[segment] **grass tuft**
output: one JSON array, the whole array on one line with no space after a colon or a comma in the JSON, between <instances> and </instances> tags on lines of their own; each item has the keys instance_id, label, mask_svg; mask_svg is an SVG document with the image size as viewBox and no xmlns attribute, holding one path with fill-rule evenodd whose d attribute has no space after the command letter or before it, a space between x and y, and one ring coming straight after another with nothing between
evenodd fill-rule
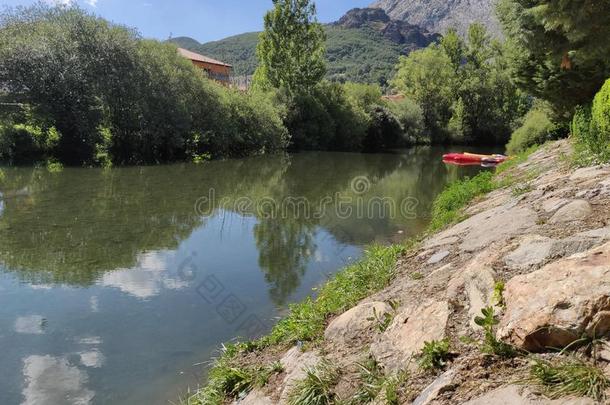
<instances>
[{"instance_id":1,"label":"grass tuft","mask_svg":"<svg viewBox=\"0 0 610 405\"><path fill-rule=\"evenodd\" d=\"M388 247L374 246L366 251L363 259L342 271L320 289L317 299L308 298L301 303L290 305L291 312L289 316L278 323L273 329L270 335L263 339L266 345L291 344L301 341L313 341L322 337L326 321L330 316L341 313L351 308L364 298L388 285L395 275L395 266L397 258L405 249L401 246L392 246Z\"/></svg>"},{"instance_id":2,"label":"grass tuft","mask_svg":"<svg viewBox=\"0 0 610 405\"><path fill-rule=\"evenodd\" d=\"M316 366L306 370L306 377L302 380L296 383L289 395L288 402L289 405L326 405L335 403L335 396L332 390L339 380L340 374L337 368L326 361L322 361Z\"/></svg>"},{"instance_id":3,"label":"grass tuft","mask_svg":"<svg viewBox=\"0 0 610 405\"><path fill-rule=\"evenodd\" d=\"M419 367L424 370L429 371L429 370L442 369L446 366L447 362L451 358L450 347L450 343L448 339L444 339L440 341L435 340L424 343L424 347L419 355Z\"/></svg>"},{"instance_id":4,"label":"grass tuft","mask_svg":"<svg viewBox=\"0 0 610 405\"><path fill-rule=\"evenodd\" d=\"M610 388L610 381L601 369L593 365L573 357L572 359L564 360L553 363L545 360L535 359L530 369L530 375L527 383L535 385L538 388L546 395L554 399L567 396L584 396L592 398L597 401L603 402L606 398L606 390Z\"/></svg>"}]
</instances>

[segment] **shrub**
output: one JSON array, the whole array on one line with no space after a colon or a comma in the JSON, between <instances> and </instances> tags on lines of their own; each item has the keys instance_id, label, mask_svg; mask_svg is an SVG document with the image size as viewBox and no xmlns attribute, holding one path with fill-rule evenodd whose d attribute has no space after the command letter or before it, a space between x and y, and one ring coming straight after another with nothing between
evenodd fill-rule
<instances>
[{"instance_id":1,"label":"shrub","mask_svg":"<svg viewBox=\"0 0 610 405\"><path fill-rule=\"evenodd\" d=\"M445 340L437 341L425 342L422 351L419 356L419 365L423 370L442 369L444 368L451 356L450 349L450 343L448 339L443 339Z\"/></svg>"},{"instance_id":2,"label":"shrub","mask_svg":"<svg viewBox=\"0 0 610 405\"><path fill-rule=\"evenodd\" d=\"M538 107L534 107L525 117L521 127L514 131L507 146L507 153L512 154L521 152L534 145L540 145L553 138L557 127L553 123L549 117L549 111L544 108Z\"/></svg>"},{"instance_id":3,"label":"shrub","mask_svg":"<svg viewBox=\"0 0 610 405\"><path fill-rule=\"evenodd\" d=\"M397 118L388 109L378 105L371 113L371 121L365 138L363 144L364 151L371 152L398 147L401 143L403 136L402 128Z\"/></svg>"},{"instance_id":4,"label":"shrub","mask_svg":"<svg viewBox=\"0 0 610 405\"><path fill-rule=\"evenodd\" d=\"M316 87L312 93L302 93L287 101L289 105L286 121L286 125L291 135L291 148L299 150L349 150L358 151L362 148L362 144L368 126L369 118L364 110L351 103L343 87L335 83L322 83Z\"/></svg>"},{"instance_id":5,"label":"shrub","mask_svg":"<svg viewBox=\"0 0 610 405\"><path fill-rule=\"evenodd\" d=\"M406 98L404 100L388 102L387 106L393 113L401 125L403 134L404 142L407 144L430 143L430 138L424 136L425 131L423 111L416 102Z\"/></svg>"},{"instance_id":6,"label":"shrub","mask_svg":"<svg viewBox=\"0 0 610 405\"><path fill-rule=\"evenodd\" d=\"M0 125L0 160L13 164L25 164L43 160L56 141L59 139L59 135L55 128L44 129L34 124L14 124L10 123L5 125Z\"/></svg>"}]
</instances>

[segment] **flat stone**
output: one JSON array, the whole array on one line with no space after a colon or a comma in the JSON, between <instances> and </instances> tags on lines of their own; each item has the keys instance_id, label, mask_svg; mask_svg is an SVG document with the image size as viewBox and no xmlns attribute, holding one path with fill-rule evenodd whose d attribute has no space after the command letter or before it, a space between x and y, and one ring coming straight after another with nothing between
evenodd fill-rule
<instances>
[{"instance_id":1,"label":"flat stone","mask_svg":"<svg viewBox=\"0 0 610 405\"><path fill-rule=\"evenodd\" d=\"M449 370L440 376L423 391L421 393L414 401L411 405L428 405L434 401L437 397L448 389L454 387L454 378L456 374L456 370Z\"/></svg>"},{"instance_id":2,"label":"flat stone","mask_svg":"<svg viewBox=\"0 0 610 405\"><path fill-rule=\"evenodd\" d=\"M438 235L428 240L424 244L424 249L432 249L437 248L443 246L452 245L457 243L461 240L456 236L438 237Z\"/></svg>"},{"instance_id":3,"label":"flat stone","mask_svg":"<svg viewBox=\"0 0 610 405\"><path fill-rule=\"evenodd\" d=\"M470 252L479 250L495 242L506 240L519 234L535 226L538 217L535 211L528 207L514 206L511 203L479 213L437 235L434 239L436 241L446 240L450 238L460 237L462 241L460 249Z\"/></svg>"},{"instance_id":4,"label":"flat stone","mask_svg":"<svg viewBox=\"0 0 610 405\"><path fill-rule=\"evenodd\" d=\"M437 264L444 260L444 259L450 255L450 252L445 250L446 251L442 251L438 252L432 256L430 258L427 262L428 265L432 265Z\"/></svg>"},{"instance_id":5,"label":"flat stone","mask_svg":"<svg viewBox=\"0 0 610 405\"><path fill-rule=\"evenodd\" d=\"M565 398L556 400L552 400L537 397L531 394L526 388L514 385L510 385L495 390L473 400L463 403L463 405L595 405L595 401L588 398Z\"/></svg>"},{"instance_id":6,"label":"flat stone","mask_svg":"<svg viewBox=\"0 0 610 405\"><path fill-rule=\"evenodd\" d=\"M574 255L574 254L583 252L592 248L598 246L607 241L610 241L610 227L606 227L580 233L554 242L551 250L550 255L554 257L562 257Z\"/></svg>"},{"instance_id":7,"label":"flat stone","mask_svg":"<svg viewBox=\"0 0 610 405\"><path fill-rule=\"evenodd\" d=\"M549 348L563 348L585 335L592 337L605 336L610 330L610 242L600 247L587 252L554 262L530 274L515 277L507 283L504 294L506 306L499 328L498 337L518 347L531 352L545 351Z\"/></svg>"},{"instance_id":8,"label":"flat stone","mask_svg":"<svg viewBox=\"0 0 610 405\"><path fill-rule=\"evenodd\" d=\"M377 321L375 318L375 313L379 319L383 319L384 315L391 312L392 308L386 302L371 302L361 304L349 310L332 321L325 331L325 339L335 343L347 343L358 338L364 333L377 325Z\"/></svg>"},{"instance_id":9,"label":"flat stone","mask_svg":"<svg viewBox=\"0 0 610 405\"><path fill-rule=\"evenodd\" d=\"M375 338L371 346L371 352L378 362L391 371L400 371L408 366L412 357L422 350L426 341L441 340L445 337L445 330L449 315L449 304L445 301L427 301L415 307L411 307L398 314L385 332Z\"/></svg>"},{"instance_id":10,"label":"flat stone","mask_svg":"<svg viewBox=\"0 0 610 405\"><path fill-rule=\"evenodd\" d=\"M583 168L577 170L570 176L570 180L573 181L583 180L587 180L599 177L606 176L610 175L610 169L600 166L591 167Z\"/></svg>"},{"instance_id":11,"label":"flat stone","mask_svg":"<svg viewBox=\"0 0 610 405\"><path fill-rule=\"evenodd\" d=\"M314 352L302 352L300 348L295 346L284 355L280 361L286 374L281 386L280 403L286 403L289 395L295 384L306 377L306 370L316 366L321 360L318 354Z\"/></svg>"},{"instance_id":12,"label":"flat stone","mask_svg":"<svg viewBox=\"0 0 610 405\"><path fill-rule=\"evenodd\" d=\"M446 295L448 300L454 300L458 298L459 294L463 291L467 298L469 306L470 325L475 331L481 328L474 323L474 318L481 315L481 310L486 307L492 305L492 297L495 284L495 273L492 267L492 263L497 259L498 255L497 251L493 247L483 251L475 257L460 271L455 274L447 286Z\"/></svg>"},{"instance_id":13,"label":"flat stone","mask_svg":"<svg viewBox=\"0 0 610 405\"><path fill-rule=\"evenodd\" d=\"M591 206L588 201L582 200L575 200L559 209L553 216L549 221L549 223L554 224L583 220L587 218L591 215L593 211Z\"/></svg>"},{"instance_id":14,"label":"flat stone","mask_svg":"<svg viewBox=\"0 0 610 405\"><path fill-rule=\"evenodd\" d=\"M545 212L549 213L554 212L566 205L571 201L568 199L557 197L553 197L546 200L542 203L542 208Z\"/></svg>"},{"instance_id":15,"label":"flat stone","mask_svg":"<svg viewBox=\"0 0 610 405\"><path fill-rule=\"evenodd\" d=\"M550 238L538 235L528 235L522 239L518 248L506 256L504 260L506 265L512 270L523 270L542 263L551 256L554 244L556 241Z\"/></svg>"}]
</instances>

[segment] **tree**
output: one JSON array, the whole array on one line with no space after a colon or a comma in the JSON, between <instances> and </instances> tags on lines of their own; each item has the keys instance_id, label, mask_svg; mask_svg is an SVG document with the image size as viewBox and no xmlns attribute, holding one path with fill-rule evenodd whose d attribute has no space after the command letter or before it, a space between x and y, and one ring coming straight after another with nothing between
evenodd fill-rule
<instances>
[{"instance_id":1,"label":"tree","mask_svg":"<svg viewBox=\"0 0 610 405\"><path fill-rule=\"evenodd\" d=\"M520 87L536 97L549 101L557 112L569 119L575 106L589 103L610 74L610 15L608 11L610 4L609 0L576 0L572 1L554 0L501 0L498 6L499 15L507 38L513 50L511 57L511 68L515 79Z\"/></svg>"},{"instance_id":2,"label":"tree","mask_svg":"<svg viewBox=\"0 0 610 405\"><path fill-rule=\"evenodd\" d=\"M255 81L264 88L270 86L277 89L284 89L291 95L303 92L310 92L322 80L326 73L325 56L325 34L322 26L316 20L316 6L311 0L273 0L274 8L267 13L264 19L264 30L260 37L257 49L259 65L255 74Z\"/></svg>"},{"instance_id":3,"label":"tree","mask_svg":"<svg viewBox=\"0 0 610 405\"><path fill-rule=\"evenodd\" d=\"M432 45L427 48L413 52L407 57L401 57L398 67L398 71L392 83L395 88L406 96L414 101L422 108L425 126L431 131L436 141L444 140L443 132L451 115L451 105L454 98L456 76L451 59L439 45Z\"/></svg>"}]
</instances>

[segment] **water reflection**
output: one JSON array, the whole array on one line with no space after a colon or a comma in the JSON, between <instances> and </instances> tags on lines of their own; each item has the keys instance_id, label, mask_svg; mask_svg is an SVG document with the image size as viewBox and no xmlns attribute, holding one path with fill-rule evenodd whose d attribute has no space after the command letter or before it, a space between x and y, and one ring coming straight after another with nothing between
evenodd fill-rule
<instances>
[{"instance_id":1,"label":"water reflection","mask_svg":"<svg viewBox=\"0 0 610 405\"><path fill-rule=\"evenodd\" d=\"M174 253L169 251L143 253L138 255L136 266L130 269L120 269L105 273L98 283L104 286L117 288L124 292L141 299L146 299L158 295L163 288L173 290L177 290L187 287L189 283L176 277L173 277L168 274L169 268L168 261L173 260ZM99 305L96 298L92 297L91 308L95 313Z\"/></svg>"},{"instance_id":2,"label":"water reflection","mask_svg":"<svg viewBox=\"0 0 610 405\"><path fill-rule=\"evenodd\" d=\"M23 374L26 382L23 391L24 400L23 405L62 405L66 404L81 405L89 404L96 394L86 387L88 376L86 372L71 364L67 358L63 357L33 355L26 357L23 361Z\"/></svg>"},{"instance_id":3,"label":"water reflection","mask_svg":"<svg viewBox=\"0 0 610 405\"><path fill-rule=\"evenodd\" d=\"M52 174L43 169L7 168L0 190L4 197L0 220L0 345L14 349L0 355L0 404L104 403L163 403L176 398L181 388L198 384L206 362L220 343L240 335L245 319L256 319L267 325L284 313L287 304L304 298L331 274L360 254L363 245L373 242L399 241L424 229L432 200L447 182L478 170L443 166L439 158L445 151L428 148L397 154L371 155L324 153L273 156L191 165L102 169L70 169ZM382 197L397 202L417 197L412 216L387 214L382 208L360 216L358 210ZM217 300L206 299L197 287L208 277L213 277L223 289ZM239 319L228 319L222 305L227 297L233 297L246 310ZM215 198L205 215L195 209L196 202L213 190ZM255 207L269 200L275 215L266 215ZM308 202L305 207L277 203L290 198ZM354 179L365 179L365 188L354 187ZM325 206L318 216L308 208ZM193 377L187 381L181 371ZM339 208L338 201L349 201Z\"/></svg>"}]
</instances>

